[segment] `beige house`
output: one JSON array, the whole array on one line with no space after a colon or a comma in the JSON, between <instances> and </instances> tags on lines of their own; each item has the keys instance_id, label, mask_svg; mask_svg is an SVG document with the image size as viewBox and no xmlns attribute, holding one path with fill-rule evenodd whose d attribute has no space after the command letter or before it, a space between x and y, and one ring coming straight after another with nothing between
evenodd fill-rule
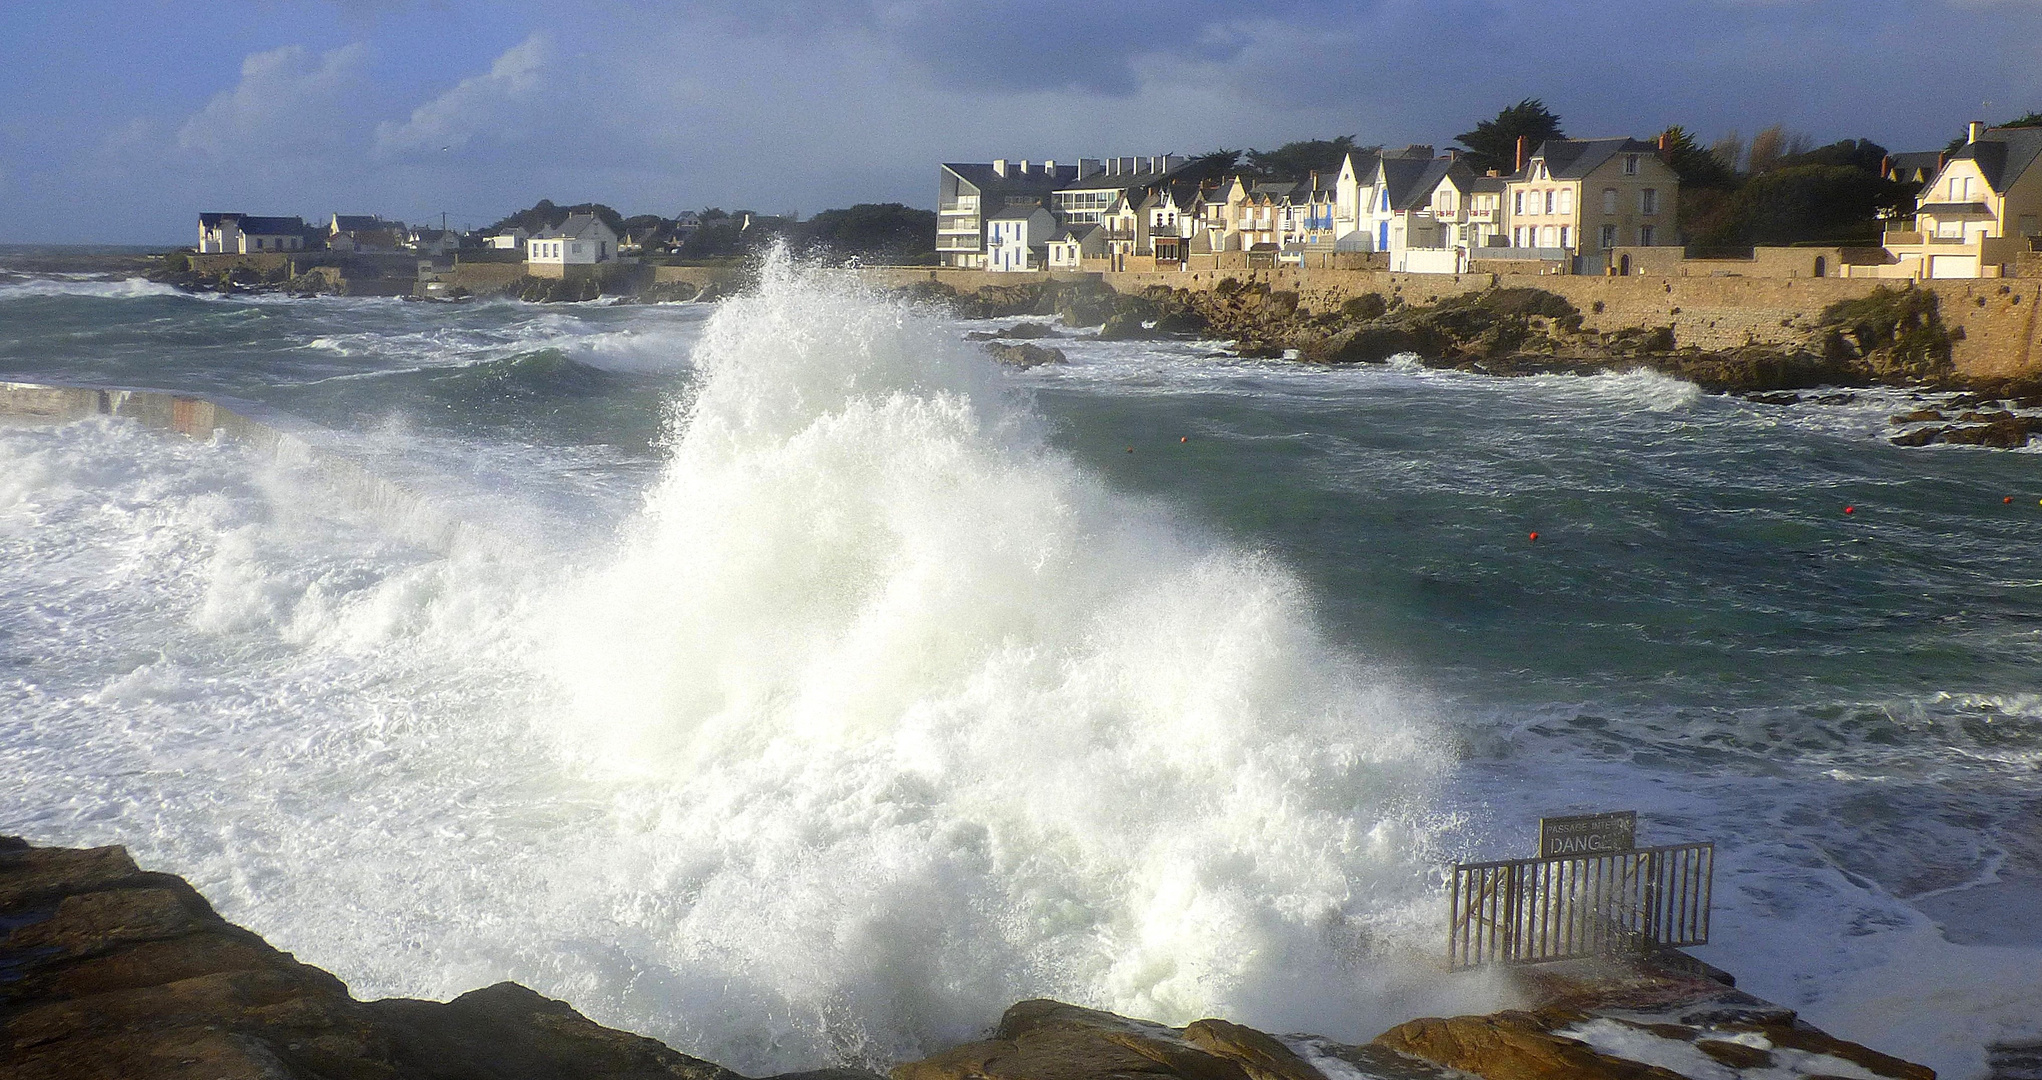
<instances>
[{"instance_id":1,"label":"beige house","mask_svg":"<svg viewBox=\"0 0 2042 1080\"><path fill-rule=\"evenodd\" d=\"M1679 182L1677 174L1661 157L1656 144L1628 138L1582 140L1548 140L1531 153L1504 185L1509 247L1534 252L1539 259L1571 261L1574 273L1602 273L1606 267L1627 274L1620 255L1612 264L1613 248L1677 246L1676 208Z\"/></svg>"},{"instance_id":2,"label":"beige house","mask_svg":"<svg viewBox=\"0 0 2042 1080\"><path fill-rule=\"evenodd\" d=\"M1884 246L1895 262L1880 268L1880 276L1915 278L1969 278L2003 276L2019 254L2042 242L2042 128L1986 128L1976 121L1969 126L1967 144L1952 154L1918 196L1914 229L1886 233Z\"/></svg>"}]
</instances>

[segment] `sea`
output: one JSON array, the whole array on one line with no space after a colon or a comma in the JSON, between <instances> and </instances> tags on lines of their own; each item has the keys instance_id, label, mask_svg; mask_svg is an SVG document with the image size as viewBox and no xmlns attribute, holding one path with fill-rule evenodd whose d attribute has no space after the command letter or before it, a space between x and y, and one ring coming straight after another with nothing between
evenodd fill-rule
<instances>
[{"instance_id":1,"label":"sea","mask_svg":"<svg viewBox=\"0 0 2042 1080\"><path fill-rule=\"evenodd\" d=\"M1454 863L1532 855L1540 816L1636 810L1640 844L1715 843L1711 940L1691 952L1827 1030L1962 1077L1983 1074L1988 1044L2042 1035L2042 453L1889 445L1890 416L1946 399L1894 389L1818 392L1785 406L1714 394L1653 372L1499 379L1398 361L1346 368L1233 357L1223 341L1048 339L1070 362L1016 371L969 338L1034 320L969 321L776 256L751 292L713 303L639 305L193 295L32 249L0 250L0 380L171 390L231 402L304 431L310 457L155 432L118 418L0 425L0 830L51 845L124 844L143 865L185 875L228 917L345 980L357 995L443 998L506 979L749 1074L906 1060L982 1035L1012 1001L1041 995L1175 1024L1204 1016L1361 1042L1402 1019L1507 1008L1512 990L1492 969L1448 972L1446 876ZM321 461L348 461L406 496L366 500L333 484ZM405 525L420 505L464 523L435 539Z\"/></svg>"}]
</instances>

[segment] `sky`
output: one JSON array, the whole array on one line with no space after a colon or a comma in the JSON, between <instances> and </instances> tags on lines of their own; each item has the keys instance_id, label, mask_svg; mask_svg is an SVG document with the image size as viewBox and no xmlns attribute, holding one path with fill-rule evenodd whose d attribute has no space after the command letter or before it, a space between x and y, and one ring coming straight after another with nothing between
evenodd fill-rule
<instances>
[{"instance_id":1,"label":"sky","mask_svg":"<svg viewBox=\"0 0 2042 1080\"><path fill-rule=\"evenodd\" d=\"M934 206L937 162L1125 156L1273 146L1299 139L1354 135L1363 143L1446 145L1521 97L1540 97L1574 136L1647 136L1679 123L1706 141L1779 123L1816 141L1869 137L1893 150L1938 149L1973 119L2002 120L2042 108L2042 0L1181 0L1168 4L1086 0L850 0L461 2L445 0L5 0L0 3L0 243L191 243L200 211L305 216L371 212L408 222L480 227L539 200L604 202L630 215L715 207L804 214L865 201Z\"/></svg>"}]
</instances>

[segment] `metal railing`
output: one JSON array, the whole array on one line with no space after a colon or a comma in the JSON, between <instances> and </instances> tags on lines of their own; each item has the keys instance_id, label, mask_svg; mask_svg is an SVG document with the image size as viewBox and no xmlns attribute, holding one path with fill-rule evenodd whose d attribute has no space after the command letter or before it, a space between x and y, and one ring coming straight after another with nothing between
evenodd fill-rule
<instances>
[{"instance_id":1,"label":"metal railing","mask_svg":"<svg viewBox=\"0 0 2042 1080\"><path fill-rule=\"evenodd\" d=\"M1455 866L1450 891L1449 966L1456 970L1490 963L1523 964L1611 954L1659 946L1674 948L1708 943L1714 848L1709 842L1597 854L1511 860Z\"/></svg>"}]
</instances>

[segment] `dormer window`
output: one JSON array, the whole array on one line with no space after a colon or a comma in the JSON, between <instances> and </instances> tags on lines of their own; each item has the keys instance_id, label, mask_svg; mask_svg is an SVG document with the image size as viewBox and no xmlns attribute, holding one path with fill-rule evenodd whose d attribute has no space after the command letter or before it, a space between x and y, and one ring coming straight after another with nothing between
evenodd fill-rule
<instances>
[{"instance_id":1,"label":"dormer window","mask_svg":"<svg viewBox=\"0 0 2042 1080\"><path fill-rule=\"evenodd\" d=\"M1639 155L1635 154L1629 154L1625 156L1623 171L1625 175L1637 175L1639 168Z\"/></svg>"}]
</instances>

